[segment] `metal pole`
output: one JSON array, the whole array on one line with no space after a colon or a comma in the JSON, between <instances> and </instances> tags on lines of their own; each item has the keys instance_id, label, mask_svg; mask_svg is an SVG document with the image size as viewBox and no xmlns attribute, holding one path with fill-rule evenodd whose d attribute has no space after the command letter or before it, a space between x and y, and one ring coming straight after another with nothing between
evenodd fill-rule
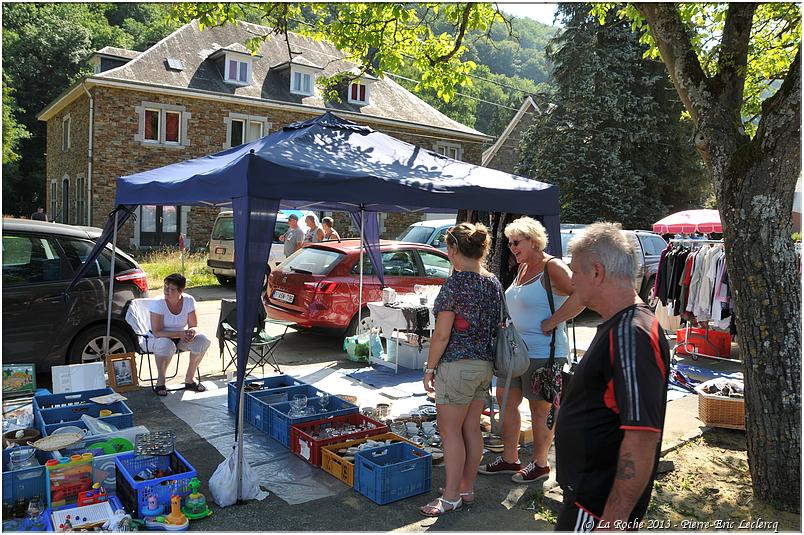
<instances>
[{"instance_id":1,"label":"metal pole","mask_svg":"<svg viewBox=\"0 0 804 535\"><path fill-rule=\"evenodd\" d=\"M365 224L364 217L364 208L361 204L361 209L360 214L361 218L360 237L359 278L359 301L358 306L359 310L358 315L358 323L356 331L356 335L362 333L362 306L363 284L364 271L363 270L364 246L364 228Z\"/></svg>"},{"instance_id":2,"label":"metal pole","mask_svg":"<svg viewBox=\"0 0 804 535\"><path fill-rule=\"evenodd\" d=\"M109 283L109 294L107 314L107 325L106 336L104 340L104 354L101 356L104 362L107 355L109 355L109 346L111 326L112 307L114 287L114 278L116 263L116 244L118 225L119 210L116 209L114 213L113 244ZM84 359L82 354L82 363Z\"/></svg>"},{"instance_id":3,"label":"metal pole","mask_svg":"<svg viewBox=\"0 0 804 535\"><path fill-rule=\"evenodd\" d=\"M242 500L243 490L243 418L244 410L243 406L244 402L244 388L241 387L239 394L238 413L238 430L237 437L238 459L238 465L237 469L238 483L237 497L238 501Z\"/></svg>"}]
</instances>

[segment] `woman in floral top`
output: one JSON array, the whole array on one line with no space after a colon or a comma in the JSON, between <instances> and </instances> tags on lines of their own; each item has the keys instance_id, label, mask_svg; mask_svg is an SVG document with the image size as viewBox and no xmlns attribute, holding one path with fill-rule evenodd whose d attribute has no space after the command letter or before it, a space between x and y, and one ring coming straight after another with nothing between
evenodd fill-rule
<instances>
[{"instance_id":1,"label":"woman in floral top","mask_svg":"<svg viewBox=\"0 0 804 535\"><path fill-rule=\"evenodd\" d=\"M423 380L425 389L429 392L435 391L438 414L438 428L442 439L446 480L442 496L420 508L421 513L427 516L436 516L459 509L463 503L471 503L474 499L474 483L483 449L483 440L478 423L492 378L494 357L493 340L499 320L501 286L498 280L481 265L490 245L490 237L486 227L481 224L460 223L446 234L447 252L456 272L446 280L434 304L436 321Z\"/></svg>"}]
</instances>

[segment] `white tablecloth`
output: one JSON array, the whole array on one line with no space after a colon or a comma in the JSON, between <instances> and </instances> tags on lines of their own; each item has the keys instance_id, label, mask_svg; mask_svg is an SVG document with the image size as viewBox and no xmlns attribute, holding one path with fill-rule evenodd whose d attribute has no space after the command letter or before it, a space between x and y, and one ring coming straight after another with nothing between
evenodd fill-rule
<instances>
[{"instance_id":1,"label":"white tablecloth","mask_svg":"<svg viewBox=\"0 0 804 535\"><path fill-rule=\"evenodd\" d=\"M382 302L368 302L368 306L374 326L380 328L383 336L390 337L394 329L401 330L408 330L409 326L401 309L384 306ZM428 305L429 311L429 319L430 323L428 329L433 330L435 326L435 318L433 315L432 305Z\"/></svg>"}]
</instances>

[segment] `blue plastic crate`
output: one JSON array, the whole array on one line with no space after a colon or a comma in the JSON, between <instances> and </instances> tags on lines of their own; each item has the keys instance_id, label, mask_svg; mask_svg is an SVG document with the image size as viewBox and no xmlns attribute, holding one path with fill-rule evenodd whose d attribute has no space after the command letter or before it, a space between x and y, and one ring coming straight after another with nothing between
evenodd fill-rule
<instances>
[{"instance_id":1,"label":"blue plastic crate","mask_svg":"<svg viewBox=\"0 0 804 535\"><path fill-rule=\"evenodd\" d=\"M306 383L289 375L284 375L246 380L244 382L244 387L248 384L262 384L262 389L254 392L246 392L246 394L260 392L265 389L277 388L300 385L305 385ZM236 381L228 382L227 401L228 412L234 414L237 400ZM248 410L247 404L244 410Z\"/></svg>"},{"instance_id":2,"label":"blue plastic crate","mask_svg":"<svg viewBox=\"0 0 804 535\"><path fill-rule=\"evenodd\" d=\"M142 518L140 511L146 508L148 495L156 495L159 504L170 510L170 499L172 495L178 495L185 499L192 491L189 485L191 479L197 476L197 472L188 461L181 456L178 452L174 451L171 455L147 456L137 456L132 452L120 454L115 458L117 487L117 496L133 517ZM136 474L147 468L153 470L170 468L173 472L167 476L141 481L135 479Z\"/></svg>"},{"instance_id":3,"label":"blue plastic crate","mask_svg":"<svg viewBox=\"0 0 804 535\"><path fill-rule=\"evenodd\" d=\"M115 392L110 388L98 389L67 393L53 394L48 393L43 395L37 393L33 398L33 409L35 415L42 410L63 407L85 403L90 403L90 398L111 394Z\"/></svg>"},{"instance_id":4,"label":"blue plastic crate","mask_svg":"<svg viewBox=\"0 0 804 535\"><path fill-rule=\"evenodd\" d=\"M432 457L429 453L406 442L399 442L371 449L358 451L355 457L354 474L354 488L359 492L376 503L382 505L431 491L432 475Z\"/></svg>"},{"instance_id":5,"label":"blue plastic crate","mask_svg":"<svg viewBox=\"0 0 804 535\"><path fill-rule=\"evenodd\" d=\"M328 411L308 416L292 418L287 415L291 407L289 402L266 405L268 413L270 414L268 431L262 428L261 429L269 434L269 436L282 444L286 447L289 447L290 439L290 427L296 424L313 421L326 419L331 417L344 415L358 412L358 407L335 396L331 396L327 407Z\"/></svg>"},{"instance_id":6,"label":"blue plastic crate","mask_svg":"<svg viewBox=\"0 0 804 535\"><path fill-rule=\"evenodd\" d=\"M26 518L21 518L3 519L2 524L2 530L5 532L55 532L52 522L51 509L47 507L43 512L41 518L41 523L35 525L31 523L30 519Z\"/></svg>"},{"instance_id":7,"label":"blue plastic crate","mask_svg":"<svg viewBox=\"0 0 804 535\"><path fill-rule=\"evenodd\" d=\"M62 407L46 409L42 409L35 417L36 424L43 436L48 436L58 428L70 425L86 429L86 425L80 418L85 414L98 418L102 409L110 410L114 413L120 413L119 415L100 418L103 422L114 425L119 429L133 427L133 413L123 401L118 401L110 404L83 403Z\"/></svg>"},{"instance_id":8,"label":"blue plastic crate","mask_svg":"<svg viewBox=\"0 0 804 535\"><path fill-rule=\"evenodd\" d=\"M271 422L270 413L268 409L269 406L277 403L289 402L295 395L302 394L311 399L319 392L324 392L314 386L313 385L301 385L264 390L248 393L245 397L244 419L248 422L269 435Z\"/></svg>"},{"instance_id":9,"label":"blue plastic crate","mask_svg":"<svg viewBox=\"0 0 804 535\"><path fill-rule=\"evenodd\" d=\"M11 448L2 450L2 493L4 501L15 501L19 499L29 500L38 495L46 505L47 501L47 488L48 480L44 464L53 457L49 452L37 450L35 457L40 465L16 470L9 470L10 452Z\"/></svg>"}]
</instances>

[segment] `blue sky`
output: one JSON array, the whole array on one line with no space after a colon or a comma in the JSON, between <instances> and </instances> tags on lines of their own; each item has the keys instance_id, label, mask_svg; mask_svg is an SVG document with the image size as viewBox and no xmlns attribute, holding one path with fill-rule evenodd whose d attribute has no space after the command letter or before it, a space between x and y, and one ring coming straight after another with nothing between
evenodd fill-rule
<instances>
[{"instance_id":1,"label":"blue sky","mask_svg":"<svg viewBox=\"0 0 804 535\"><path fill-rule=\"evenodd\" d=\"M557 5L554 3L531 3L509 2L498 2L497 4L503 12L520 17L527 17L542 23L549 25L553 25L553 19Z\"/></svg>"}]
</instances>

